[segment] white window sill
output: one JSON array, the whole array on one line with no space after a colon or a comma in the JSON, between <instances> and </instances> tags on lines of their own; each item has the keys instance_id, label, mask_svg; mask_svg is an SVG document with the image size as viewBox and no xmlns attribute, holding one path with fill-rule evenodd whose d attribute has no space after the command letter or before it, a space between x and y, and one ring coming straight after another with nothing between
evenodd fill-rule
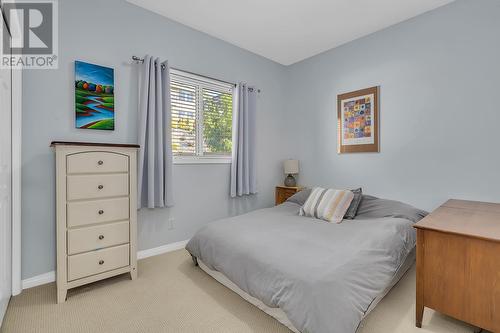
<instances>
[{"instance_id":1,"label":"white window sill","mask_svg":"<svg viewBox=\"0 0 500 333\"><path fill-rule=\"evenodd\" d=\"M188 164L230 164L232 159L230 158L232 157L225 157L206 156L202 157L192 156L174 156L173 159L173 164L179 165Z\"/></svg>"}]
</instances>

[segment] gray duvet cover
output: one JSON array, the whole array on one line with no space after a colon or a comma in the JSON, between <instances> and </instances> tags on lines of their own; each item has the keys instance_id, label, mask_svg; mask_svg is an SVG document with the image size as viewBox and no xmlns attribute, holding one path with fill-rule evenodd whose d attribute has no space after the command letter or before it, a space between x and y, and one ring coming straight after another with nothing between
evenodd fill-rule
<instances>
[{"instance_id":1,"label":"gray duvet cover","mask_svg":"<svg viewBox=\"0 0 500 333\"><path fill-rule=\"evenodd\" d=\"M339 225L297 215L300 206L294 203L287 202L276 207L254 211L247 214L213 222L203 228L191 239L186 248L192 255L199 258L209 267L222 273L245 292L262 301L268 306L281 308L295 327L303 333L346 333L355 332L371 302L387 287L395 273L415 244L415 233L411 216L405 218L403 213L396 217L379 217L368 212L357 216L355 220L345 220Z\"/></svg>"}]
</instances>

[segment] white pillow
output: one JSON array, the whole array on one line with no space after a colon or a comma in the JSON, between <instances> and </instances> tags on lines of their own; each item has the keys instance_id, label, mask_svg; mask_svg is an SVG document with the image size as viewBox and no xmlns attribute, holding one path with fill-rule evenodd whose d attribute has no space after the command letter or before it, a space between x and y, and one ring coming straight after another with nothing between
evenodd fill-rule
<instances>
[{"instance_id":1,"label":"white pillow","mask_svg":"<svg viewBox=\"0 0 500 333\"><path fill-rule=\"evenodd\" d=\"M330 222L341 223L354 197L353 191L347 190L325 189L320 187L316 187L312 191L308 198L300 210L300 215L318 218Z\"/></svg>"}]
</instances>

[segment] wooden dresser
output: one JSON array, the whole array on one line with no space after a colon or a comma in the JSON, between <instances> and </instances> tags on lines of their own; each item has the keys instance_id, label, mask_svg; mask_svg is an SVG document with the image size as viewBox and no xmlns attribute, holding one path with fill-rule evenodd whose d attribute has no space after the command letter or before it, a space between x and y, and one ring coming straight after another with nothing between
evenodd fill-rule
<instances>
[{"instance_id":1,"label":"wooden dresser","mask_svg":"<svg viewBox=\"0 0 500 333\"><path fill-rule=\"evenodd\" d=\"M457 200L449 200L436 210L416 224L417 232L417 261L416 326L421 328L424 308L428 307L465 322L493 332L500 332L500 204Z\"/></svg>"},{"instance_id":2,"label":"wooden dresser","mask_svg":"<svg viewBox=\"0 0 500 333\"><path fill-rule=\"evenodd\" d=\"M123 273L130 273L131 278L135 279L137 275L136 254L136 223L137 217L136 204L136 162L138 145L98 144L67 142L52 142L56 156L56 207L57 259L57 303L65 302L68 289Z\"/></svg>"},{"instance_id":3,"label":"wooden dresser","mask_svg":"<svg viewBox=\"0 0 500 333\"><path fill-rule=\"evenodd\" d=\"M296 193L302 190L302 187L294 187L280 186L276 186L275 191L275 205L278 205L284 202L290 197Z\"/></svg>"}]
</instances>

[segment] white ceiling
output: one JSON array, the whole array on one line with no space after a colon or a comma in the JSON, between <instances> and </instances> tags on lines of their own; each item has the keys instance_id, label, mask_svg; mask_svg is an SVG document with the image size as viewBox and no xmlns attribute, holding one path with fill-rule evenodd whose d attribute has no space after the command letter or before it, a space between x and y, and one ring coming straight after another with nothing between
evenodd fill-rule
<instances>
[{"instance_id":1,"label":"white ceiling","mask_svg":"<svg viewBox=\"0 0 500 333\"><path fill-rule=\"evenodd\" d=\"M289 65L322 52L449 3L454 0L252 0L248 1L226 0L127 0L127 1L183 24L285 65Z\"/></svg>"}]
</instances>

